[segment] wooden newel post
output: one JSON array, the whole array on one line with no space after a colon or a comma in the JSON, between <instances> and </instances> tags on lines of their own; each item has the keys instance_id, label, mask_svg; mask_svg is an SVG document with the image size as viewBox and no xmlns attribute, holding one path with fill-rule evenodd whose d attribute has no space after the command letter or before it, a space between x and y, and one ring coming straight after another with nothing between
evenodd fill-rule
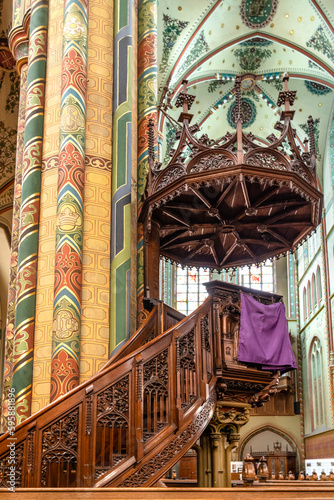
<instances>
[{"instance_id":1,"label":"wooden newel post","mask_svg":"<svg viewBox=\"0 0 334 500\"><path fill-rule=\"evenodd\" d=\"M155 222L151 221L148 228L146 228L144 248L145 269L144 274L145 297L153 299L159 299L159 275L160 253L160 239L159 226Z\"/></svg>"}]
</instances>

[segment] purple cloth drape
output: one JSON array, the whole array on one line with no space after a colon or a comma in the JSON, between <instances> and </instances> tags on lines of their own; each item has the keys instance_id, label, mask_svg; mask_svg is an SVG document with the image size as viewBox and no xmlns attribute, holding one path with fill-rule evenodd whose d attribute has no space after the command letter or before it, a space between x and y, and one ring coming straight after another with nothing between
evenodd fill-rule
<instances>
[{"instance_id":1,"label":"purple cloth drape","mask_svg":"<svg viewBox=\"0 0 334 500\"><path fill-rule=\"evenodd\" d=\"M278 369L282 373L296 368L296 361L292 349L289 336L284 304L280 302L268 305L265 305L259 302L252 297L241 293L241 305L238 360L242 362L260 364L264 370L273 370Z\"/></svg>"}]
</instances>

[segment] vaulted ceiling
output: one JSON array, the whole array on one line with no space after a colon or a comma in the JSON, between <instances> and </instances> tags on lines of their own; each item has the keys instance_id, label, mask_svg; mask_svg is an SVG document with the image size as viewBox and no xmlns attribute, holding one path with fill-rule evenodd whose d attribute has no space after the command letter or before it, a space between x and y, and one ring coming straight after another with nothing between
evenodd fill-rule
<instances>
[{"instance_id":1,"label":"vaulted ceiling","mask_svg":"<svg viewBox=\"0 0 334 500\"><path fill-rule=\"evenodd\" d=\"M297 90L297 95L293 108L295 112L293 124L302 141L305 137L308 116L312 115L315 122L315 133L318 156L318 173L321 181L325 145L328 135L328 129L332 122L334 90L334 6L332 0L296 0L213 0L205 2L201 0L158 0L158 92L160 105L171 104L168 114L177 121L180 111L174 105L183 80L187 80L188 93L195 96L191 111L194 116L191 124L200 124L201 133L206 133L212 139L217 140L228 131L234 132L233 109L235 104L234 79L236 75L255 75L244 80L242 97L243 101L244 127L246 133L250 131L261 141L267 142L266 137L274 132L273 126L279 119L280 108L276 105L279 91L283 89L282 76L289 73L289 90ZM159 128L163 137L160 158L166 164L175 141L175 128L159 113Z\"/></svg>"}]
</instances>

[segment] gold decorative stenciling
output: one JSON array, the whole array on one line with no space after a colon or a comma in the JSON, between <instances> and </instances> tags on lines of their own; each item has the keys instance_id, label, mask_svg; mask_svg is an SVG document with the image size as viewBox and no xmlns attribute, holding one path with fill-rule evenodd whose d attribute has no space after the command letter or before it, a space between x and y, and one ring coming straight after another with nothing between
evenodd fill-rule
<instances>
[{"instance_id":1,"label":"gold decorative stenciling","mask_svg":"<svg viewBox=\"0 0 334 500\"><path fill-rule=\"evenodd\" d=\"M79 325L78 321L74 318L70 310L60 310L57 314L53 323L53 331L55 332L55 336L59 339L69 339L72 335L78 331Z\"/></svg>"},{"instance_id":2,"label":"gold decorative stenciling","mask_svg":"<svg viewBox=\"0 0 334 500\"><path fill-rule=\"evenodd\" d=\"M81 226L81 216L77 213L76 208L72 205L68 204L64 204L61 208L61 210L58 215L58 225L61 230L65 231L69 231L74 230L76 226Z\"/></svg>"}]
</instances>

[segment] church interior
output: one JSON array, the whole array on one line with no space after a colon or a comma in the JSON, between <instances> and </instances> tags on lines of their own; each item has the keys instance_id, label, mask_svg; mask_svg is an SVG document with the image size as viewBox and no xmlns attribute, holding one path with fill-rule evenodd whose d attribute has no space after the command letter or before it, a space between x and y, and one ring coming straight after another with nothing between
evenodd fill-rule
<instances>
[{"instance_id":1,"label":"church interior","mask_svg":"<svg viewBox=\"0 0 334 500\"><path fill-rule=\"evenodd\" d=\"M209 492L220 488L226 498L258 498L271 489L280 498L334 498L334 93L334 7L331 0L177 0L0 0L0 389L0 492L21 491L22 498L78 498L68 492L76 490L81 498L115 498L152 498L147 491L158 491L156 498L184 498L168 495L175 487L187 492L202 488L202 498L216 498ZM146 493L129 493L122 497L122 488Z\"/></svg>"}]
</instances>

